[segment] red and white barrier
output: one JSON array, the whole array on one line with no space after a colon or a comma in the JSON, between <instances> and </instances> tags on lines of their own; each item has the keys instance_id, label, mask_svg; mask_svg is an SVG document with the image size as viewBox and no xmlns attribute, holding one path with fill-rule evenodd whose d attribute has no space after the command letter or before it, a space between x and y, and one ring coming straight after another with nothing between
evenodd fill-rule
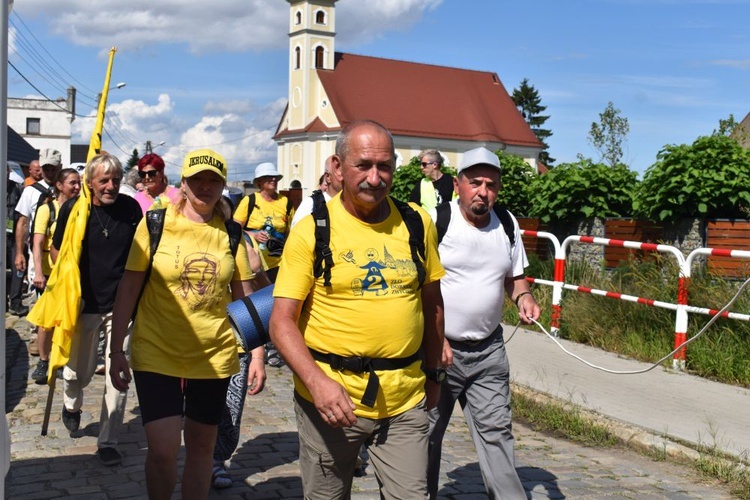
<instances>
[{"instance_id":1,"label":"red and white barrier","mask_svg":"<svg viewBox=\"0 0 750 500\"><path fill-rule=\"evenodd\" d=\"M688 290L693 262L698 255L709 255L750 259L750 251L705 248L695 249L686 259L681 251L669 245L576 235L568 236L561 245L558 239L551 233L537 231L521 230L522 235L540 237L550 240L555 248L554 276L552 281L527 276L529 282L553 287L552 308L550 332L557 337L562 319L561 297L563 289L621 300L675 311L675 348L682 347L675 352L673 359L673 369L685 370L686 350L684 344L687 339L688 313L711 315L716 315L719 311L714 309L691 306L688 302ZM678 264L679 273L676 303L672 303L610 291L589 288L564 282L566 260L569 247L574 243L578 243L629 248L652 252L658 252L674 256ZM750 321L750 315L725 311L723 317L745 321Z\"/></svg>"}]
</instances>

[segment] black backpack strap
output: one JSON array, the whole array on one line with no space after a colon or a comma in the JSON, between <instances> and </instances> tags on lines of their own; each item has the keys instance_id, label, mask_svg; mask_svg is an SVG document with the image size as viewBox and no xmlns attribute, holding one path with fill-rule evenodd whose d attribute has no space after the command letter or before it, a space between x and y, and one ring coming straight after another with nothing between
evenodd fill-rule
<instances>
[{"instance_id":1,"label":"black backpack strap","mask_svg":"<svg viewBox=\"0 0 750 500\"><path fill-rule=\"evenodd\" d=\"M424 283L426 274L424 263L426 259L425 254L425 243L424 245L425 232L423 220L418 212L406 203L391 197L391 201L393 202L400 214L409 232L409 245L411 250L412 258L416 267L418 279L418 289L420 289Z\"/></svg>"},{"instance_id":2,"label":"black backpack strap","mask_svg":"<svg viewBox=\"0 0 750 500\"><path fill-rule=\"evenodd\" d=\"M293 208L293 203L291 199L291 197L287 196L286 215L288 221L288 219L290 214Z\"/></svg>"},{"instance_id":3,"label":"black backpack strap","mask_svg":"<svg viewBox=\"0 0 750 500\"><path fill-rule=\"evenodd\" d=\"M498 217L510 242L511 248L515 247L515 228L510 212L504 207L497 203L493 205L493 210Z\"/></svg>"},{"instance_id":4,"label":"black backpack strap","mask_svg":"<svg viewBox=\"0 0 750 500\"><path fill-rule=\"evenodd\" d=\"M447 231L451 218L451 208L449 203L440 203L436 208L437 216L435 226L436 224L437 232L438 244L441 242Z\"/></svg>"},{"instance_id":5,"label":"black backpack strap","mask_svg":"<svg viewBox=\"0 0 750 500\"><path fill-rule=\"evenodd\" d=\"M243 237L243 232L242 228L240 224L233 220L230 219L225 221L225 224L229 239L230 249L233 257L236 257L240 241L242 241Z\"/></svg>"},{"instance_id":6,"label":"black backpack strap","mask_svg":"<svg viewBox=\"0 0 750 500\"><path fill-rule=\"evenodd\" d=\"M159 209L148 210L146 213L146 223L149 235L150 251L149 265L147 271L147 277L150 272L151 267L153 263L154 256L159 244L163 232L166 209L164 208L157 208Z\"/></svg>"},{"instance_id":7,"label":"black backpack strap","mask_svg":"<svg viewBox=\"0 0 750 500\"><path fill-rule=\"evenodd\" d=\"M52 190L49 188L45 188L40 182L36 182L30 185L37 190L41 193L42 197L48 197L52 196Z\"/></svg>"},{"instance_id":8,"label":"black backpack strap","mask_svg":"<svg viewBox=\"0 0 750 500\"><path fill-rule=\"evenodd\" d=\"M255 193L252 193L246 196L248 200L247 217L245 221L244 228L246 230L254 230L254 228L247 227L252 213L256 207L255 200Z\"/></svg>"},{"instance_id":9,"label":"black backpack strap","mask_svg":"<svg viewBox=\"0 0 750 500\"><path fill-rule=\"evenodd\" d=\"M331 286L331 269L334 264L330 247L330 226L329 215L324 195L320 190L315 190L311 196L313 200L313 207L311 212L315 222L315 259L313 267L314 278L324 276L324 286L328 287Z\"/></svg>"},{"instance_id":10,"label":"black backpack strap","mask_svg":"<svg viewBox=\"0 0 750 500\"><path fill-rule=\"evenodd\" d=\"M138 305L145 289L146 284L149 280L153 265L154 256L159 244L163 232L166 210L166 208L159 208L148 210L145 215L147 229L149 234L149 251L150 249L149 262L145 274L143 282L140 290L132 313L131 320L134 321L136 317L138 309Z\"/></svg>"}]
</instances>

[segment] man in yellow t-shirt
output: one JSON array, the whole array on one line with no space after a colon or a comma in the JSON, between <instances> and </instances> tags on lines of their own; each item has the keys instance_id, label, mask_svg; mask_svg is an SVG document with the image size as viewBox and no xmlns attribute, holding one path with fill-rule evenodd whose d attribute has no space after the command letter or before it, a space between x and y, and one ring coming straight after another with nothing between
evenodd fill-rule
<instances>
[{"instance_id":1,"label":"man in yellow t-shirt","mask_svg":"<svg viewBox=\"0 0 750 500\"><path fill-rule=\"evenodd\" d=\"M444 273L437 252L436 230L427 213L412 205L424 228L424 256L415 263L409 239L410 233L397 207L387 195L392 183L395 158L392 136L383 126L370 120L348 124L340 133L332 162L333 173L343 184L342 192L329 202L330 246L333 256L330 287L324 285L324 276L314 278L315 221L309 217L300 222L287 241L274 293L275 303L270 322L271 338L295 374L295 402L300 443L300 465L305 498L348 498L359 447L366 442L381 485L381 494L387 498L426 498L427 428L426 409L432 408L438 399L442 376L443 315L439 281ZM424 267L424 280L420 289L418 266Z\"/></svg>"}]
</instances>

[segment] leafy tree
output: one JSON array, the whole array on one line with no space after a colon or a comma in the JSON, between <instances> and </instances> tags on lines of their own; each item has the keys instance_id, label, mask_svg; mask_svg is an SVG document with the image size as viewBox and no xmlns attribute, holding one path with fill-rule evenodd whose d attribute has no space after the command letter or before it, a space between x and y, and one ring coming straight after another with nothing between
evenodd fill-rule
<instances>
[{"instance_id":1,"label":"leafy tree","mask_svg":"<svg viewBox=\"0 0 750 500\"><path fill-rule=\"evenodd\" d=\"M543 222L560 221L570 222L590 217L615 217L628 216L632 213L633 193L637 174L623 165L617 165L613 167L583 159L576 163L565 163L555 167L543 175L535 177L530 187L531 195L531 204L529 215L539 217Z\"/></svg>"},{"instance_id":2,"label":"leafy tree","mask_svg":"<svg viewBox=\"0 0 750 500\"><path fill-rule=\"evenodd\" d=\"M736 130L739 125L739 123L735 121L733 114L730 114L728 119L719 119L719 128L714 130L712 134L713 135L731 136L734 131Z\"/></svg>"},{"instance_id":3,"label":"leafy tree","mask_svg":"<svg viewBox=\"0 0 750 500\"><path fill-rule=\"evenodd\" d=\"M390 195L402 201L408 202L412 191L415 185L420 182L423 177L421 170L421 159L416 156L411 159L409 163L398 168L394 173L392 186L390 191ZM456 175L455 169L443 165L440 170L445 174Z\"/></svg>"},{"instance_id":4,"label":"leafy tree","mask_svg":"<svg viewBox=\"0 0 750 500\"><path fill-rule=\"evenodd\" d=\"M743 148L734 140L724 135L698 137L692 145L667 145L657 156L657 162L647 169L636 196L634 207L638 215L643 215L653 220L672 221L684 217L744 218L750 203L750 185L746 182L750 175L750 151Z\"/></svg>"},{"instance_id":5,"label":"leafy tree","mask_svg":"<svg viewBox=\"0 0 750 500\"><path fill-rule=\"evenodd\" d=\"M529 214L531 202L531 192L530 188L536 175L533 168L522 158L501 151L496 153L499 157L502 168L501 183L501 187L498 196L498 201L511 211L515 216L524 216Z\"/></svg>"},{"instance_id":6,"label":"leafy tree","mask_svg":"<svg viewBox=\"0 0 750 500\"><path fill-rule=\"evenodd\" d=\"M600 123L592 122L589 134L588 141L600 154L600 160L613 167L619 164L623 156L623 145L626 140L630 130L627 118L620 116L621 111L615 108L612 102L610 101L604 111L599 115L600 119Z\"/></svg>"},{"instance_id":7,"label":"leafy tree","mask_svg":"<svg viewBox=\"0 0 750 500\"><path fill-rule=\"evenodd\" d=\"M546 165L551 165L556 160L550 157L547 150L549 147L546 141L553 134L550 130L541 128L550 117L539 114L545 111L547 107L541 105L541 99L538 92L533 85L529 85L528 79L524 78L520 84L519 88L514 89L511 97L517 107L525 120L535 134L537 138L543 145L543 149L538 158Z\"/></svg>"},{"instance_id":8,"label":"leafy tree","mask_svg":"<svg viewBox=\"0 0 750 500\"><path fill-rule=\"evenodd\" d=\"M137 148L134 148L134 149L126 164L123 169L126 174L131 168L136 167L140 158L139 153Z\"/></svg>"}]
</instances>

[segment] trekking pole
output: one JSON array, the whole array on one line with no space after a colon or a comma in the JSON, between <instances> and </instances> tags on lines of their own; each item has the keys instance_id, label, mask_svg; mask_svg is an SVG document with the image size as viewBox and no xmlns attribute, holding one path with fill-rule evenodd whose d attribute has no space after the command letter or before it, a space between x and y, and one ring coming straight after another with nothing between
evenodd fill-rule
<instances>
[{"instance_id":1,"label":"trekking pole","mask_svg":"<svg viewBox=\"0 0 750 500\"><path fill-rule=\"evenodd\" d=\"M54 394L56 383L57 376L56 375L50 381L48 393L44 415L41 432L41 436L46 436L47 434L48 426L50 418L51 410Z\"/></svg>"}]
</instances>

